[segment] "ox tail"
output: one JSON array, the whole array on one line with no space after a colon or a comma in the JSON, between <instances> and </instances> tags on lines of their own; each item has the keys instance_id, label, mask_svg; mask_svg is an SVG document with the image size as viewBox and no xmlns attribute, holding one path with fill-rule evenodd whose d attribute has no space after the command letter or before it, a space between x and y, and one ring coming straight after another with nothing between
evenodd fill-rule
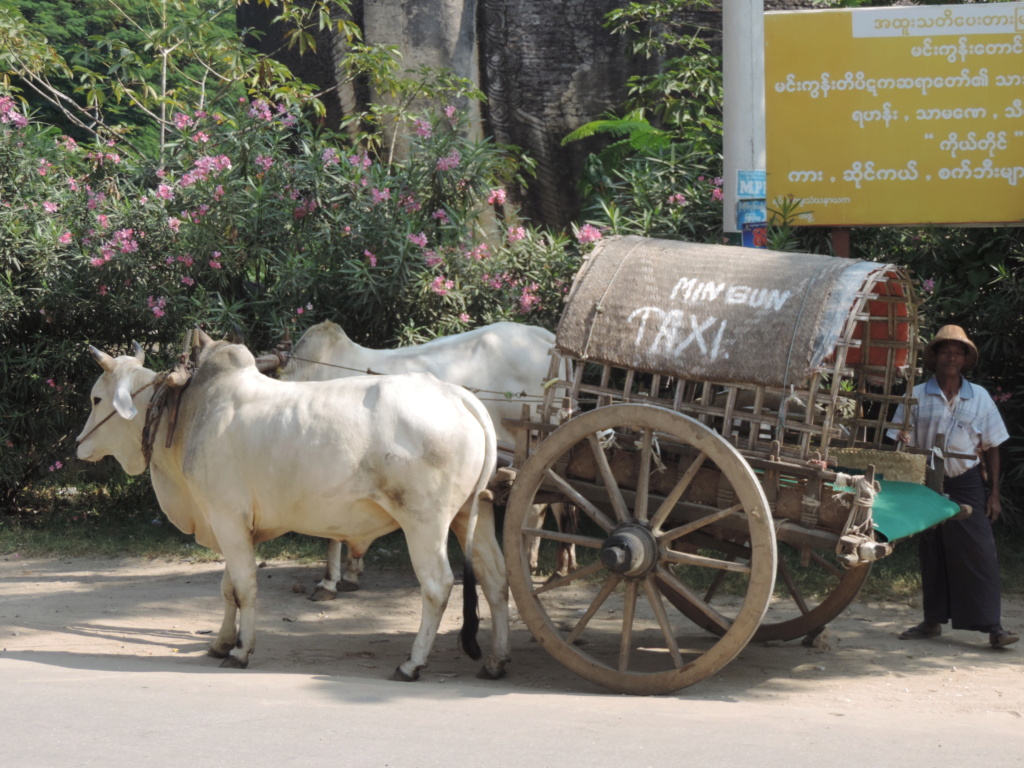
<instances>
[{"instance_id":1,"label":"ox tail","mask_svg":"<svg viewBox=\"0 0 1024 768\"><path fill-rule=\"evenodd\" d=\"M480 424L485 443L485 453L479 477L473 491L465 538L465 558L463 578L463 626L459 634L459 646L471 659L481 659L482 653L476 638L479 626L478 598L472 560L473 544L481 501L493 498L487 487L496 468L497 458L497 443L495 429L489 414L478 399L468 391L462 390L463 402Z\"/></svg>"},{"instance_id":2,"label":"ox tail","mask_svg":"<svg viewBox=\"0 0 1024 768\"><path fill-rule=\"evenodd\" d=\"M463 580L463 626L458 637L458 643L461 650L474 661L482 658L482 653L477 637L480 622L478 610L478 597L476 587L476 580L472 565L468 557L464 563Z\"/></svg>"}]
</instances>

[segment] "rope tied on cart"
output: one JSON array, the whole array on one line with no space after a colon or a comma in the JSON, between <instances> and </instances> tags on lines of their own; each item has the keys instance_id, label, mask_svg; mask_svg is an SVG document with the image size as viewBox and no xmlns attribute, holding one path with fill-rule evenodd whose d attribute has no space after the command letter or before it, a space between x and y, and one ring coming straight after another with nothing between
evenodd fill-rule
<instances>
[{"instance_id":1,"label":"rope tied on cart","mask_svg":"<svg viewBox=\"0 0 1024 768\"><path fill-rule=\"evenodd\" d=\"M845 506L850 506L850 511L841 536L856 535L870 536L873 529L873 524L871 511L875 498L882 488L878 482L864 475L848 475L844 473L837 473L833 486L840 494L840 502ZM845 496L853 494L852 504Z\"/></svg>"}]
</instances>

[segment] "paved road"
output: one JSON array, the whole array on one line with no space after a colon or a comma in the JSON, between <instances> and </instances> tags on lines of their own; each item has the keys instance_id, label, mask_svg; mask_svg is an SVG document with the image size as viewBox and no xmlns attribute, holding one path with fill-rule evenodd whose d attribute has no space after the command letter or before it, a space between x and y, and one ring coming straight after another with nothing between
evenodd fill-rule
<instances>
[{"instance_id":1,"label":"paved road","mask_svg":"<svg viewBox=\"0 0 1024 768\"><path fill-rule=\"evenodd\" d=\"M191 667L158 659L96 658L57 654L45 663L0 653L0 765L24 768L70 768L74 766L176 768L340 765L358 767L500 766L538 768L568 765L625 768L645 766L861 766L1007 766L1024 764L1024 728L1007 728L1006 717L953 716L921 710L896 718L891 711L841 712L790 704L709 700L698 695L640 699L618 695L504 692L492 685L448 686L434 681L408 685L388 681Z\"/></svg>"}]
</instances>

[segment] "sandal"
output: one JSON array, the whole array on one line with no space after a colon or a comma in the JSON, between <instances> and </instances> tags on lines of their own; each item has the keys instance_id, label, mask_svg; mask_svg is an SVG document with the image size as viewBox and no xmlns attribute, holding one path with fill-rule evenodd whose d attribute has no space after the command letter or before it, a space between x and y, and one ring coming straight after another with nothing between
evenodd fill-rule
<instances>
[{"instance_id":1,"label":"sandal","mask_svg":"<svg viewBox=\"0 0 1024 768\"><path fill-rule=\"evenodd\" d=\"M902 640L925 639L929 639L937 637L941 635L941 627L935 627L924 622L910 628L899 634L898 638Z\"/></svg>"},{"instance_id":2,"label":"sandal","mask_svg":"<svg viewBox=\"0 0 1024 768\"><path fill-rule=\"evenodd\" d=\"M1018 642L1019 636L1015 633L1010 632L1002 628L1000 628L989 633L989 641L992 648L1001 648Z\"/></svg>"}]
</instances>

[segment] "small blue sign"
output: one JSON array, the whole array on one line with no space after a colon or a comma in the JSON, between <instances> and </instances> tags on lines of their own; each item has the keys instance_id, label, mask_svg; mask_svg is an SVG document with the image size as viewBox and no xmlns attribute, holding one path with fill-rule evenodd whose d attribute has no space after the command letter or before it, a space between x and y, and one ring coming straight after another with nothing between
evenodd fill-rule
<instances>
[{"instance_id":1,"label":"small blue sign","mask_svg":"<svg viewBox=\"0 0 1024 768\"><path fill-rule=\"evenodd\" d=\"M748 200L740 200L736 202L737 225L737 229L742 230L745 224L764 224L767 220L767 214L766 201L763 199L752 199Z\"/></svg>"},{"instance_id":2,"label":"small blue sign","mask_svg":"<svg viewBox=\"0 0 1024 768\"><path fill-rule=\"evenodd\" d=\"M737 170L737 198L741 200L754 199L760 198L764 200L767 196L766 170Z\"/></svg>"}]
</instances>

